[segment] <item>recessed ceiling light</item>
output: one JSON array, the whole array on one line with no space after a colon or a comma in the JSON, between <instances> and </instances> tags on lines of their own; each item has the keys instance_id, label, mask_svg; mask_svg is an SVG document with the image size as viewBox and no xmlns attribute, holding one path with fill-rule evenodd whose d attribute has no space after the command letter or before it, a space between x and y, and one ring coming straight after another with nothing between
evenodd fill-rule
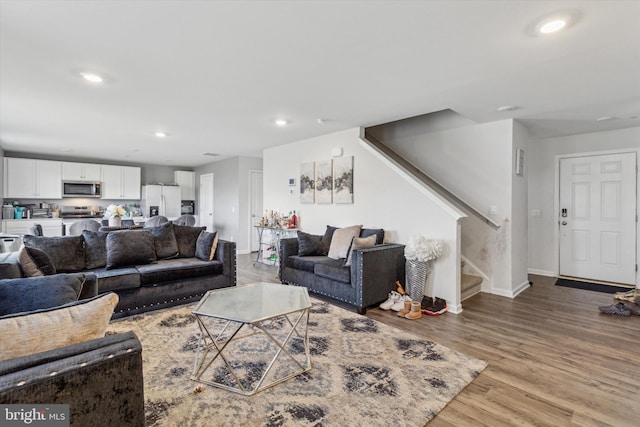
<instances>
[{"instance_id":1,"label":"recessed ceiling light","mask_svg":"<svg viewBox=\"0 0 640 427\"><path fill-rule=\"evenodd\" d=\"M273 121L277 126L282 127L286 126L288 123L288 121L284 119L277 119Z\"/></svg>"},{"instance_id":2,"label":"recessed ceiling light","mask_svg":"<svg viewBox=\"0 0 640 427\"><path fill-rule=\"evenodd\" d=\"M81 72L80 75L83 79L92 83L101 83L105 80L104 79L103 77L95 73L87 72Z\"/></svg>"},{"instance_id":3,"label":"recessed ceiling light","mask_svg":"<svg viewBox=\"0 0 640 427\"><path fill-rule=\"evenodd\" d=\"M496 111L500 112L511 111L515 110L519 107L516 106L506 105L505 106L501 106L496 109Z\"/></svg>"},{"instance_id":4,"label":"recessed ceiling light","mask_svg":"<svg viewBox=\"0 0 640 427\"><path fill-rule=\"evenodd\" d=\"M322 118L317 118L316 121L318 124L324 124L326 123L326 119Z\"/></svg>"},{"instance_id":5,"label":"recessed ceiling light","mask_svg":"<svg viewBox=\"0 0 640 427\"><path fill-rule=\"evenodd\" d=\"M543 34L548 34L556 32L566 27L567 23L566 19L553 19L543 23L539 28L539 32Z\"/></svg>"},{"instance_id":6,"label":"recessed ceiling light","mask_svg":"<svg viewBox=\"0 0 640 427\"><path fill-rule=\"evenodd\" d=\"M614 117L610 116L604 116L596 119L596 121L600 122L601 121L609 121L614 119Z\"/></svg>"},{"instance_id":7,"label":"recessed ceiling light","mask_svg":"<svg viewBox=\"0 0 640 427\"><path fill-rule=\"evenodd\" d=\"M154 134L155 136L159 138L163 138L167 137L167 133L162 131L156 131Z\"/></svg>"}]
</instances>

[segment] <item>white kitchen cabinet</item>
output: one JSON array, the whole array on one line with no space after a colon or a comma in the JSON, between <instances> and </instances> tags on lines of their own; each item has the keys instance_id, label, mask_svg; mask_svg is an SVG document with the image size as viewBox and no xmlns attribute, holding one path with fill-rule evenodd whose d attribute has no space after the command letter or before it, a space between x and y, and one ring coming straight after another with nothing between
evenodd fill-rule
<instances>
[{"instance_id":1,"label":"white kitchen cabinet","mask_svg":"<svg viewBox=\"0 0 640 427\"><path fill-rule=\"evenodd\" d=\"M99 164L80 163L70 162L62 162L62 180L67 181L101 181L101 165Z\"/></svg>"},{"instance_id":2,"label":"white kitchen cabinet","mask_svg":"<svg viewBox=\"0 0 640 427\"><path fill-rule=\"evenodd\" d=\"M141 173L141 169L137 167L102 165L102 199L119 200L140 200Z\"/></svg>"},{"instance_id":3,"label":"white kitchen cabinet","mask_svg":"<svg viewBox=\"0 0 640 427\"><path fill-rule=\"evenodd\" d=\"M175 182L179 185L181 192L181 200L195 200L195 172L189 171L174 171L174 178Z\"/></svg>"},{"instance_id":4,"label":"white kitchen cabinet","mask_svg":"<svg viewBox=\"0 0 640 427\"><path fill-rule=\"evenodd\" d=\"M12 235L19 235L21 236L29 233L29 228L35 224L40 224L43 230L44 236L62 236L63 227L62 227L63 223L61 219L37 218L39 219L29 219L7 220L2 220L2 230L5 234Z\"/></svg>"},{"instance_id":5,"label":"white kitchen cabinet","mask_svg":"<svg viewBox=\"0 0 640 427\"><path fill-rule=\"evenodd\" d=\"M4 198L62 199L62 169L61 162L57 161L15 158L4 158Z\"/></svg>"}]
</instances>

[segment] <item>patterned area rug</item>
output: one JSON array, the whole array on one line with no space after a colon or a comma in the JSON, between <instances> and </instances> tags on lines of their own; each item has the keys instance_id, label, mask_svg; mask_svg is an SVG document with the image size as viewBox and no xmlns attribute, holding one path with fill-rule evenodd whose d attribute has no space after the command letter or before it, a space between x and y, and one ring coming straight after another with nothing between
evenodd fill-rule
<instances>
[{"instance_id":1,"label":"patterned area rug","mask_svg":"<svg viewBox=\"0 0 640 427\"><path fill-rule=\"evenodd\" d=\"M365 425L376 426L422 426L430 420L486 367L486 363L378 322L312 298L313 303L309 323L312 370L257 394L248 397L190 380L194 364L199 330L190 305L131 317L110 323L110 333L133 330L142 341L146 422L148 426L327 426ZM232 353L238 360L231 364L246 376L239 381L256 382L256 371L270 361L263 357L271 351L266 340L248 338ZM211 377L224 382L226 367L212 365L207 372ZM305 354L295 340L287 348L293 354ZM273 372L286 368L288 358L280 356L284 363ZM281 325L276 323L270 327L276 331ZM202 385L200 392L194 390Z\"/></svg>"}]
</instances>

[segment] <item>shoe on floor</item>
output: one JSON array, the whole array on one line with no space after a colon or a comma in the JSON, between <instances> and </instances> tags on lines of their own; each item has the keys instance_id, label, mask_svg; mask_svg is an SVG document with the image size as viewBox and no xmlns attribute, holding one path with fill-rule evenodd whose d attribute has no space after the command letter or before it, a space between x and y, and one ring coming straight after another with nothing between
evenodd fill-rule
<instances>
[{"instance_id":1,"label":"shoe on floor","mask_svg":"<svg viewBox=\"0 0 640 427\"><path fill-rule=\"evenodd\" d=\"M433 298L428 296L423 296L423 298L421 302L421 311L426 314L427 310L431 310L434 302Z\"/></svg>"},{"instance_id":2,"label":"shoe on floor","mask_svg":"<svg viewBox=\"0 0 640 427\"><path fill-rule=\"evenodd\" d=\"M632 313L626 307L624 303L620 302L619 303L607 306L602 306L598 307L601 312L605 314L609 314L625 316L628 316Z\"/></svg>"},{"instance_id":3,"label":"shoe on floor","mask_svg":"<svg viewBox=\"0 0 640 427\"><path fill-rule=\"evenodd\" d=\"M426 314L434 316L437 316L442 314L446 312L448 308L445 300L440 298L436 297L433 302L433 306L425 310Z\"/></svg>"},{"instance_id":4,"label":"shoe on floor","mask_svg":"<svg viewBox=\"0 0 640 427\"><path fill-rule=\"evenodd\" d=\"M380 304L379 308L385 310L390 310L393 305L403 296L399 294L399 293L395 291L391 291L389 294L388 299L384 302Z\"/></svg>"},{"instance_id":5,"label":"shoe on floor","mask_svg":"<svg viewBox=\"0 0 640 427\"><path fill-rule=\"evenodd\" d=\"M416 301L412 301L414 302L411 302L410 312L406 313L404 317L410 320L415 320L422 317L421 305L422 304Z\"/></svg>"},{"instance_id":6,"label":"shoe on floor","mask_svg":"<svg viewBox=\"0 0 640 427\"><path fill-rule=\"evenodd\" d=\"M411 301L411 297L408 295L402 295L398 300L398 301L391 306L391 310L394 311L399 312L403 310L405 301Z\"/></svg>"},{"instance_id":7,"label":"shoe on floor","mask_svg":"<svg viewBox=\"0 0 640 427\"><path fill-rule=\"evenodd\" d=\"M634 289L624 292L618 292L614 293L614 298L615 300L619 300L633 302L636 298L640 297L640 293L638 289Z\"/></svg>"},{"instance_id":8,"label":"shoe on floor","mask_svg":"<svg viewBox=\"0 0 640 427\"><path fill-rule=\"evenodd\" d=\"M633 303L624 301L623 303L626 309L632 314L636 315L640 315L640 305Z\"/></svg>"}]
</instances>

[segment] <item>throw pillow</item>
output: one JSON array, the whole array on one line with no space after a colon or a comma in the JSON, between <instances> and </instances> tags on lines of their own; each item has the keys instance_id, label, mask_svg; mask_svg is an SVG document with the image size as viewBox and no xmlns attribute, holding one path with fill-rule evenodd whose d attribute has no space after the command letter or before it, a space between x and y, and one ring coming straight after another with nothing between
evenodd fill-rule
<instances>
[{"instance_id":1,"label":"throw pillow","mask_svg":"<svg viewBox=\"0 0 640 427\"><path fill-rule=\"evenodd\" d=\"M0 361L30 355L98 338L104 336L110 319L118 302L118 296L114 293L108 293L90 299L86 299L50 309L18 314L0 318L0 342L12 344L0 346Z\"/></svg>"},{"instance_id":2,"label":"throw pillow","mask_svg":"<svg viewBox=\"0 0 640 427\"><path fill-rule=\"evenodd\" d=\"M109 232L106 239L107 255L107 260L106 269L112 269L124 266L138 265L154 263L156 259L155 245L153 236L149 230L123 230Z\"/></svg>"},{"instance_id":3,"label":"throw pillow","mask_svg":"<svg viewBox=\"0 0 640 427\"><path fill-rule=\"evenodd\" d=\"M73 272L82 271L85 267L85 259L84 240L82 236L74 236L52 237L24 235L23 240L25 246L34 247L43 251L49 256L57 272Z\"/></svg>"},{"instance_id":4,"label":"throw pillow","mask_svg":"<svg viewBox=\"0 0 640 427\"><path fill-rule=\"evenodd\" d=\"M201 231L206 231L206 227L201 227L181 226L173 224L174 231L178 246L179 256L181 258L195 257L196 247L196 243Z\"/></svg>"},{"instance_id":5,"label":"throw pillow","mask_svg":"<svg viewBox=\"0 0 640 427\"><path fill-rule=\"evenodd\" d=\"M106 240L108 233L106 232L96 232L87 230L83 230L82 235L85 245L85 263L86 269L92 269L106 266L107 259Z\"/></svg>"},{"instance_id":6,"label":"throw pillow","mask_svg":"<svg viewBox=\"0 0 640 427\"><path fill-rule=\"evenodd\" d=\"M154 238L156 255L158 259L169 259L177 257L179 253L178 246L172 223L167 222L155 227L149 228Z\"/></svg>"},{"instance_id":7,"label":"throw pillow","mask_svg":"<svg viewBox=\"0 0 640 427\"><path fill-rule=\"evenodd\" d=\"M26 277L35 277L56 274L55 266L52 263L50 259L45 252L35 248L24 246L20 252L19 261Z\"/></svg>"},{"instance_id":8,"label":"throw pillow","mask_svg":"<svg viewBox=\"0 0 640 427\"><path fill-rule=\"evenodd\" d=\"M195 256L200 259L206 261L210 261L214 259L216 248L217 248L218 240L217 232L213 232L211 233L203 230L199 235L196 242L196 251Z\"/></svg>"},{"instance_id":9,"label":"throw pillow","mask_svg":"<svg viewBox=\"0 0 640 427\"><path fill-rule=\"evenodd\" d=\"M359 237L368 237L372 235L376 235L376 244L382 244L384 241L384 229L362 229Z\"/></svg>"},{"instance_id":10,"label":"throw pillow","mask_svg":"<svg viewBox=\"0 0 640 427\"><path fill-rule=\"evenodd\" d=\"M60 274L38 277L10 279L0 280L0 316L21 312L25 312L54 307L78 300L85 282L84 274L74 273L76 274Z\"/></svg>"},{"instance_id":11,"label":"throw pillow","mask_svg":"<svg viewBox=\"0 0 640 427\"><path fill-rule=\"evenodd\" d=\"M327 225L325 232L322 238L323 252L322 256L323 255L327 255L329 251L332 238L334 232L339 228Z\"/></svg>"},{"instance_id":12,"label":"throw pillow","mask_svg":"<svg viewBox=\"0 0 640 427\"><path fill-rule=\"evenodd\" d=\"M310 234L300 231L297 232L298 244L298 256L317 256L326 255L322 244L322 240L323 236Z\"/></svg>"},{"instance_id":13,"label":"throw pillow","mask_svg":"<svg viewBox=\"0 0 640 427\"><path fill-rule=\"evenodd\" d=\"M346 260L344 264L345 267L351 265L353 250L374 246L376 243L376 235L374 234L367 237L354 237L350 246Z\"/></svg>"},{"instance_id":14,"label":"throw pillow","mask_svg":"<svg viewBox=\"0 0 640 427\"><path fill-rule=\"evenodd\" d=\"M354 237L358 237L361 231L362 225L355 225L353 226L337 229L333 234L328 254L329 258L336 259L346 258L349 248Z\"/></svg>"}]
</instances>

